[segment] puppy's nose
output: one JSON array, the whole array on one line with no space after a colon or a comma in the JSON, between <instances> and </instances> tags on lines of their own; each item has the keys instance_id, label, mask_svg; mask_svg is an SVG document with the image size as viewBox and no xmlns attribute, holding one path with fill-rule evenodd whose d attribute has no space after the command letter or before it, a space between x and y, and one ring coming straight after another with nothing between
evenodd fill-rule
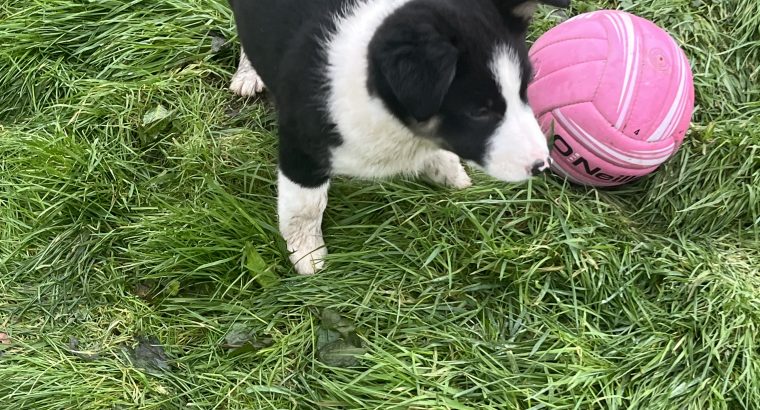
<instances>
[{"instance_id":1,"label":"puppy's nose","mask_svg":"<svg viewBox=\"0 0 760 410\"><path fill-rule=\"evenodd\" d=\"M551 159L547 158L546 160L539 160L533 163L532 167L531 168L531 175L536 176L548 170L551 163Z\"/></svg>"}]
</instances>

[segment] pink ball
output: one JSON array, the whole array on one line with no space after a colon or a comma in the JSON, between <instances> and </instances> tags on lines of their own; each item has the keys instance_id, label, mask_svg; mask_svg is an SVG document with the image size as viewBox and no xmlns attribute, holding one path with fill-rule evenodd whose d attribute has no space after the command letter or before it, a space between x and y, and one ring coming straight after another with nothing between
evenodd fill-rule
<instances>
[{"instance_id":1,"label":"pink ball","mask_svg":"<svg viewBox=\"0 0 760 410\"><path fill-rule=\"evenodd\" d=\"M553 171L577 183L596 186L617 186L634 180L654 171L678 150L689 126L694 105L694 87L689 61L671 36L651 22L625 12L608 10L582 14L563 23L544 34L531 48L530 56L535 68L535 77L528 90L528 97L544 133L554 132Z\"/></svg>"}]
</instances>

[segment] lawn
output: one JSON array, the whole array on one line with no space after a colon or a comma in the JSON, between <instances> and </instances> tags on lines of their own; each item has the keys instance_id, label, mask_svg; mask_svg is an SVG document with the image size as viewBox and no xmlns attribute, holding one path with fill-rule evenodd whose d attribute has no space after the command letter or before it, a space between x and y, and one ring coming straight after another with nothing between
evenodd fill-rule
<instances>
[{"instance_id":1,"label":"lawn","mask_svg":"<svg viewBox=\"0 0 760 410\"><path fill-rule=\"evenodd\" d=\"M0 0L0 407L8 409L515 409L760 409L760 3L754 0L708 0L577 1L567 14L541 9L531 39L569 15L601 8L623 8L666 27L683 46L694 66L697 104L692 130L678 155L654 175L617 190L597 190L572 186L557 178L542 177L523 185L505 185L473 171L476 186L458 193L403 178L376 184L339 178L333 185L324 230L331 253L326 270L312 278L295 275L275 225L275 115L266 101L237 98L225 89L237 60L237 38L225 0ZM358 358L335 357L342 346L325 345L330 325L344 332Z\"/></svg>"}]
</instances>

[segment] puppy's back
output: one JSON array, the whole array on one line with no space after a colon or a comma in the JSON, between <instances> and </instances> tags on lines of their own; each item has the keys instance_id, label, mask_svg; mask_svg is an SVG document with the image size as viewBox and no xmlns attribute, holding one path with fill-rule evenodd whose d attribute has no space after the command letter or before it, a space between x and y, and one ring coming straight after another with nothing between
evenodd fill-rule
<instances>
[{"instance_id":1,"label":"puppy's back","mask_svg":"<svg viewBox=\"0 0 760 410\"><path fill-rule=\"evenodd\" d=\"M269 88L276 93L278 77L284 57L301 47L306 41L318 44L324 36L325 29L331 30L336 14L356 0L229 0L233 9L240 40L252 64Z\"/></svg>"}]
</instances>

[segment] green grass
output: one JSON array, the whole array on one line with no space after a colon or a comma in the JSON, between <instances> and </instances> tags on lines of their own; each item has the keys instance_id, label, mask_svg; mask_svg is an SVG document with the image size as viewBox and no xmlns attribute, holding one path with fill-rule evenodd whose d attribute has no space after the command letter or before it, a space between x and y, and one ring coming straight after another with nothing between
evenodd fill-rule
<instances>
[{"instance_id":1,"label":"green grass","mask_svg":"<svg viewBox=\"0 0 760 410\"><path fill-rule=\"evenodd\" d=\"M622 7L666 26L685 48L694 65L697 102L694 126L680 154L652 177L612 192L574 187L550 177L511 187L476 174L477 186L459 193L401 179L378 184L341 179L334 183L324 229L331 253L326 271L314 277L297 277L289 264L275 225L275 129L273 112L264 102L236 99L225 88L236 62L236 40L229 10L223 0L33 0L0 2L0 334L0 404L8 409L264 409L268 408L359 409L760 409L760 59L760 3L752 0L575 1L572 13L606 7ZM355 368L331 368L320 362L316 348L321 310L333 307L355 324L367 350ZM169 372L147 372L132 364L123 352L143 336L156 336L172 360ZM236 355L225 350L225 335L232 329L245 329L261 341L259 349ZM561 13L542 10L531 38L555 24ZM265 280L251 255L259 255L278 281ZM224 48L212 47L214 37L230 40Z\"/></svg>"}]
</instances>

